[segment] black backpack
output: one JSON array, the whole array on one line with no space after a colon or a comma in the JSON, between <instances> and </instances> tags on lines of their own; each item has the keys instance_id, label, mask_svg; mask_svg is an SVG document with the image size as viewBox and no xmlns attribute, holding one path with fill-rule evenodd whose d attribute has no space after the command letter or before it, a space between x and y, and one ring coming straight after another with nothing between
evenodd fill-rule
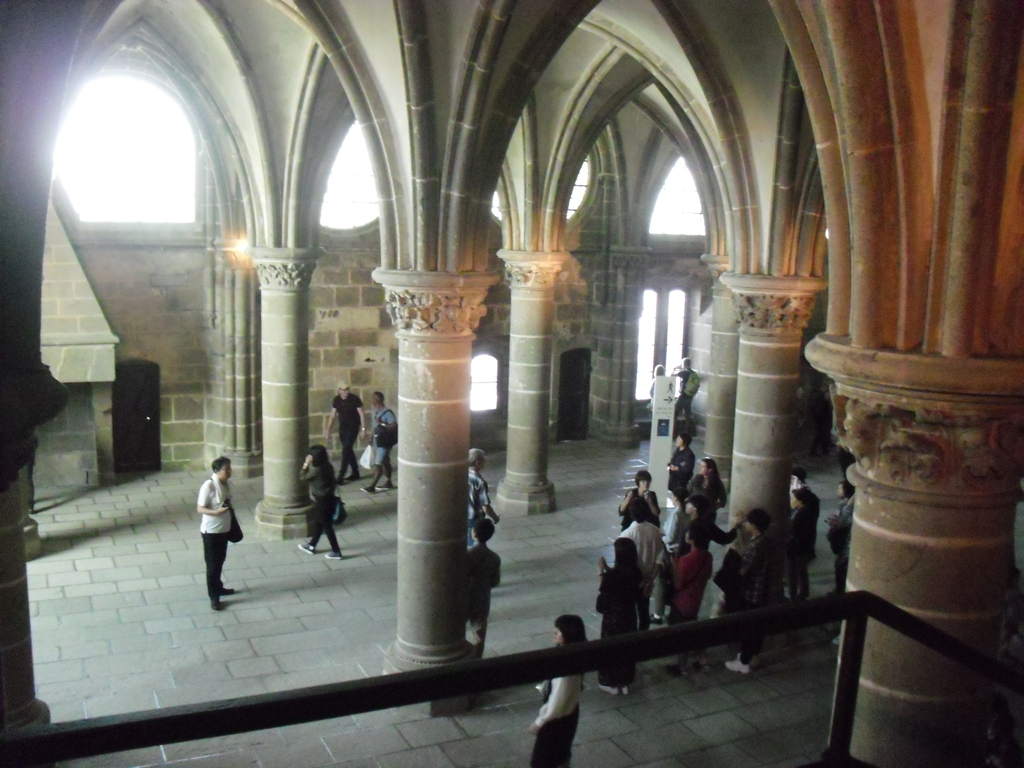
<instances>
[{"instance_id":1,"label":"black backpack","mask_svg":"<svg viewBox=\"0 0 1024 768\"><path fill-rule=\"evenodd\" d=\"M384 448L390 448L397 444L398 440L398 426L397 421L390 423L378 422L374 429L374 439L377 447ZM394 416L393 410L387 409L381 413L381 417L385 413L390 413Z\"/></svg>"}]
</instances>

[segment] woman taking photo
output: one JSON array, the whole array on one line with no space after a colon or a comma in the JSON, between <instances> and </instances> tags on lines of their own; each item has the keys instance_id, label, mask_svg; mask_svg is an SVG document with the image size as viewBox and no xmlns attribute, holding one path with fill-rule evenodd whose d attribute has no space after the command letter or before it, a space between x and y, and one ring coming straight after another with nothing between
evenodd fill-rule
<instances>
[{"instance_id":1,"label":"woman taking photo","mask_svg":"<svg viewBox=\"0 0 1024 768\"><path fill-rule=\"evenodd\" d=\"M601 580L596 609L602 616L601 639L637 631L638 627L637 599L643 596L641 585L643 578L638 563L638 553L634 542L627 538L617 538L614 543L615 564L610 568L603 556L599 558L599 573ZM631 663L623 666L600 670L598 675L599 689L613 695L628 694L628 687L635 679L635 664Z\"/></svg>"},{"instance_id":2,"label":"woman taking photo","mask_svg":"<svg viewBox=\"0 0 1024 768\"><path fill-rule=\"evenodd\" d=\"M720 478L716 462L709 457L704 457L698 462L697 473L690 481L687 487L687 495L702 495L710 501L715 510L722 508L726 505L727 497L724 485Z\"/></svg>"},{"instance_id":3,"label":"woman taking photo","mask_svg":"<svg viewBox=\"0 0 1024 768\"><path fill-rule=\"evenodd\" d=\"M622 526L620 530L624 531L638 519L642 519L645 511L654 518L653 522L660 526L660 516L661 512L655 492L649 490L653 478L647 470L639 470L634 477L635 487L628 490L624 499L619 506L619 513L622 518ZM637 507L641 509L637 513Z\"/></svg>"},{"instance_id":4,"label":"woman taking photo","mask_svg":"<svg viewBox=\"0 0 1024 768\"><path fill-rule=\"evenodd\" d=\"M579 700L582 687L583 675L573 675L551 680L540 686L545 698L537 718L528 730L536 736L530 764L531 768L560 768L569 766L571 746L577 729L579 717ZM563 645L586 642L585 628L582 618L576 615L565 614L557 617L554 623L555 645Z\"/></svg>"},{"instance_id":5,"label":"woman taking photo","mask_svg":"<svg viewBox=\"0 0 1024 768\"><path fill-rule=\"evenodd\" d=\"M313 535L308 543L298 545L299 549L310 554L316 554L316 547L321 535L325 533L331 546L331 551L325 555L328 560L341 560L342 556L332 522L335 503L335 476L325 447L321 445L312 445L300 472L300 478L308 483L311 495L314 502L313 519Z\"/></svg>"}]
</instances>

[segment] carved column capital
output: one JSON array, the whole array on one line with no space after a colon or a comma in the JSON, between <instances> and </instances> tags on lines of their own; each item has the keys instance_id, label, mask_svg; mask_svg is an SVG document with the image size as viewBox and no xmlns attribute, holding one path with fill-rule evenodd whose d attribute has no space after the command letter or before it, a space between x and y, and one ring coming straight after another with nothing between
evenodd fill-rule
<instances>
[{"instance_id":1,"label":"carved column capital","mask_svg":"<svg viewBox=\"0 0 1024 768\"><path fill-rule=\"evenodd\" d=\"M729 260L727 256L723 254L703 254L700 258L707 268L714 281L719 282L722 275L728 271L729 267Z\"/></svg>"},{"instance_id":2,"label":"carved column capital","mask_svg":"<svg viewBox=\"0 0 1024 768\"><path fill-rule=\"evenodd\" d=\"M487 310L484 303L488 288L499 280L495 273L474 273L463 275L454 275L446 273L423 273L376 269L373 278L384 286L387 310L397 332L425 338L458 337L471 336Z\"/></svg>"},{"instance_id":3,"label":"carved column capital","mask_svg":"<svg viewBox=\"0 0 1024 768\"><path fill-rule=\"evenodd\" d=\"M923 393L917 398L897 397L841 383L834 394L835 417L841 444L855 455L859 473L869 480L911 491L958 494L1020 493L1019 479L1024 468L1024 409L1021 402L1000 402L985 398L964 398L933 396Z\"/></svg>"},{"instance_id":4,"label":"carved column capital","mask_svg":"<svg viewBox=\"0 0 1024 768\"><path fill-rule=\"evenodd\" d=\"M767 333L800 333L807 326L814 306L815 294L827 286L825 281L818 278L780 277L726 273L721 276L721 282L732 290L736 319L743 331Z\"/></svg>"},{"instance_id":5,"label":"carved column capital","mask_svg":"<svg viewBox=\"0 0 1024 768\"><path fill-rule=\"evenodd\" d=\"M303 249L251 247L243 252L251 257L256 268L262 290L293 292L308 289L317 260L323 252L321 248L307 248Z\"/></svg>"},{"instance_id":6,"label":"carved column capital","mask_svg":"<svg viewBox=\"0 0 1024 768\"><path fill-rule=\"evenodd\" d=\"M550 288L554 286L564 263L569 257L569 253L559 252L538 252L499 250L497 254L505 263L506 278L513 289L530 288Z\"/></svg>"}]
</instances>

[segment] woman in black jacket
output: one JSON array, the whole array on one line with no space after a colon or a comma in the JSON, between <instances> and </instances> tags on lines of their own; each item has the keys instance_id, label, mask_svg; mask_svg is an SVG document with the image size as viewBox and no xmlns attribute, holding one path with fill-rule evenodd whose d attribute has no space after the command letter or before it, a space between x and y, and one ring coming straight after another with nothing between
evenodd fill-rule
<instances>
[{"instance_id":1,"label":"woman in black jacket","mask_svg":"<svg viewBox=\"0 0 1024 768\"><path fill-rule=\"evenodd\" d=\"M641 583L643 578L639 568L637 550L634 542L627 538L619 538L614 541L615 563L610 567L603 556L599 558L599 573L601 580L596 610L602 614L601 639L637 631L638 627L637 598L642 595ZM628 686L634 681L636 669L634 663L628 663L621 666L600 670L598 674L599 688L610 695L629 694Z\"/></svg>"},{"instance_id":2,"label":"woman in black jacket","mask_svg":"<svg viewBox=\"0 0 1024 768\"><path fill-rule=\"evenodd\" d=\"M308 483L314 504L313 519L313 535L308 543L298 545L299 549L310 554L315 554L317 544L321 535L325 532L332 549L324 557L331 560L342 560L342 554L335 533L332 520L336 502L335 493L336 481L326 448L321 445L312 445L300 472L300 478Z\"/></svg>"},{"instance_id":3,"label":"woman in black jacket","mask_svg":"<svg viewBox=\"0 0 1024 768\"><path fill-rule=\"evenodd\" d=\"M820 500L809 488L801 487L790 492L791 508L790 529L787 544L789 595L791 601L806 600L809 595L809 585L808 564L814 559L818 519L820 512Z\"/></svg>"}]
</instances>

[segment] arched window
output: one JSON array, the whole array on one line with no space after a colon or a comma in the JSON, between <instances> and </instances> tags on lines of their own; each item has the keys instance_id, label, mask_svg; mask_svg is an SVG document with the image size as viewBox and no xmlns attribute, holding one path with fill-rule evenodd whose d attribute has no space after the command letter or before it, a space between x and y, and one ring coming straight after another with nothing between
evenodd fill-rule
<instances>
[{"instance_id":1,"label":"arched window","mask_svg":"<svg viewBox=\"0 0 1024 768\"><path fill-rule=\"evenodd\" d=\"M371 161L359 124L353 124L346 135L332 168L321 211L320 225L336 229L351 229L368 224L379 217L379 201Z\"/></svg>"},{"instance_id":2,"label":"arched window","mask_svg":"<svg viewBox=\"0 0 1024 768\"><path fill-rule=\"evenodd\" d=\"M571 192L567 210L567 219L572 217L583 203L589 184L589 164L587 160L584 160L581 166Z\"/></svg>"},{"instance_id":3,"label":"arched window","mask_svg":"<svg viewBox=\"0 0 1024 768\"><path fill-rule=\"evenodd\" d=\"M642 312L639 324L637 366L635 396L636 400L645 400L650 398L650 390L654 366L655 350L655 339L657 319L658 297L657 292L653 290L645 290L643 295Z\"/></svg>"},{"instance_id":4,"label":"arched window","mask_svg":"<svg viewBox=\"0 0 1024 768\"><path fill-rule=\"evenodd\" d=\"M180 103L161 88L144 79L121 76L102 76L85 83L67 115L59 133L54 159L55 171L80 221L88 222L190 223L196 219L196 149L194 131Z\"/></svg>"},{"instance_id":5,"label":"arched window","mask_svg":"<svg viewBox=\"0 0 1024 768\"><path fill-rule=\"evenodd\" d=\"M498 387L498 362L496 358L487 354L481 354L473 357L471 363L471 379L470 406L472 411L480 411L493 410L497 409Z\"/></svg>"},{"instance_id":6,"label":"arched window","mask_svg":"<svg viewBox=\"0 0 1024 768\"><path fill-rule=\"evenodd\" d=\"M641 317L639 325L635 399L640 400L649 400L651 384L656 364L663 364L667 373L679 366L684 356L684 341L686 322L686 293L680 289L668 289L664 287L656 290L650 289L644 291Z\"/></svg>"},{"instance_id":7,"label":"arched window","mask_svg":"<svg viewBox=\"0 0 1024 768\"><path fill-rule=\"evenodd\" d=\"M669 174L656 201L649 225L649 234L685 235L704 236L706 229L700 199L695 182L684 161L681 157Z\"/></svg>"},{"instance_id":8,"label":"arched window","mask_svg":"<svg viewBox=\"0 0 1024 768\"><path fill-rule=\"evenodd\" d=\"M492 199L491 213L499 222L503 219L501 207L499 194L497 190L495 190Z\"/></svg>"}]
</instances>

